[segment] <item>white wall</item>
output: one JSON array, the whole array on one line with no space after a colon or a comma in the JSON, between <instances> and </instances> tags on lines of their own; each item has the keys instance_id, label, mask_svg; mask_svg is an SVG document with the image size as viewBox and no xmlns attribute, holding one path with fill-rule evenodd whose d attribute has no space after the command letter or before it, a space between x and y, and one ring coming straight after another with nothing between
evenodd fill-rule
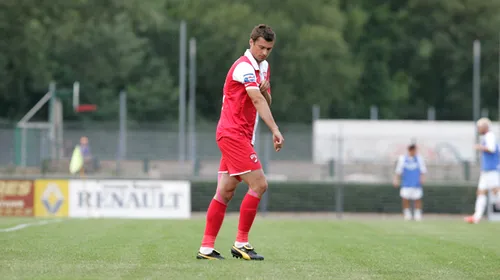
<instances>
[{"instance_id":1,"label":"white wall","mask_svg":"<svg viewBox=\"0 0 500 280\"><path fill-rule=\"evenodd\" d=\"M315 121L313 125L313 162L322 164L333 158L337 160L341 154L343 162L364 161L394 161L398 155L405 152L408 145L415 140L419 148L420 154L430 162L442 163L447 162L458 162L454 155L453 148L463 160L475 161L476 156L473 148L475 141L475 127L474 122L470 121L465 122L435 121L374 120L332 120L325 119ZM498 129L498 123L494 123L492 129L497 135Z\"/></svg>"}]
</instances>

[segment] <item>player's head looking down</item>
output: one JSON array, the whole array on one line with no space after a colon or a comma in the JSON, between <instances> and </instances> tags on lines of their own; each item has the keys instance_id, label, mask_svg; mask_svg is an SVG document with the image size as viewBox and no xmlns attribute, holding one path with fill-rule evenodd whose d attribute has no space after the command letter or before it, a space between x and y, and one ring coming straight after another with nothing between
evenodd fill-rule
<instances>
[{"instance_id":1,"label":"player's head looking down","mask_svg":"<svg viewBox=\"0 0 500 280\"><path fill-rule=\"evenodd\" d=\"M275 41L275 34L271 27L267 25L263 24L259 24L258 26L254 27L251 33L249 42L250 46L250 51L253 56L259 63L267 59L271 52L273 48Z\"/></svg>"},{"instance_id":2,"label":"player's head looking down","mask_svg":"<svg viewBox=\"0 0 500 280\"><path fill-rule=\"evenodd\" d=\"M477 127L479 134L484 135L482 134L486 134L491 126L491 122L488 118L482 117L484 118L480 118L477 122Z\"/></svg>"},{"instance_id":3,"label":"player's head looking down","mask_svg":"<svg viewBox=\"0 0 500 280\"><path fill-rule=\"evenodd\" d=\"M408 154L413 157L414 156L415 156L417 152L417 148L415 144L412 144L408 146Z\"/></svg>"}]
</instances>

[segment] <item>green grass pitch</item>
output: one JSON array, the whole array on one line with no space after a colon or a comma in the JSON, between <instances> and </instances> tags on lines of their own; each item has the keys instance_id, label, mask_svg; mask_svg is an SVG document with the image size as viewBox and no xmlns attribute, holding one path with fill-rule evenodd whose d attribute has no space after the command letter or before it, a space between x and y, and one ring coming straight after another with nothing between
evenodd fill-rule
<instances>
[{"instance_id":1,"label":"green grass pitch","mask_svg":"<svg viewBox=\"0 0 500 280\"><path fill-rule=\"evenodd\" d=\"M237 219L234 215L226 218L215 247L226 257L226 261L208 261L195 259L204 228L204 218L200 217L182 221L168 220L70 219L57 223L27 227L14 232L0 232L0 279L155 279L378 279L500 279L500 223L484 222L477 225L464 224L459 218L447 220L425 220L421 222L406 222L399 219L347 219L343 220L327 219L299 219L268 217L257 217L250 238L257 251L266 257L264 262L252 262L232 258L229 252L236 233ZM21 224L37 222L37 219L0 218L0 230Z\"/></svg>"}]
</instances>

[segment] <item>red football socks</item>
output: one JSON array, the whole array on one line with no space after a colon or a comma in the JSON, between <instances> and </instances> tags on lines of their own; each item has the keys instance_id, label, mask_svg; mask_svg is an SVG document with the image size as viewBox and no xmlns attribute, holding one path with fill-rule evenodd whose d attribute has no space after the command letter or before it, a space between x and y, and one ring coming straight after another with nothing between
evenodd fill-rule
<instances>
[{"instance_id":1,"label":"red football socks","mask_svg":"<svg viewBox=\"0 0 500 280\"><path fill-rule=\"evenodd\" d=\"M215 240L218 234L223 222L227 206L220 202L215 199L212 199L207 211L205 232L203 238L202 243L202 247L214 248Z\"/></svg>"},{"instance_id":2,"label":"red football socks","mask_svg":"<svg viewBox=\"0 0 500 280\"><path fill-rule=\"evenodd\" d=\"M248 242L248 235L251 227L255 218L260 200L261 199L257 197L248 193L247 193L244 198L241 204L240 211L240 215L237 235L236 242L241 242L243 243Z\"/></svg>"}]
</instances>

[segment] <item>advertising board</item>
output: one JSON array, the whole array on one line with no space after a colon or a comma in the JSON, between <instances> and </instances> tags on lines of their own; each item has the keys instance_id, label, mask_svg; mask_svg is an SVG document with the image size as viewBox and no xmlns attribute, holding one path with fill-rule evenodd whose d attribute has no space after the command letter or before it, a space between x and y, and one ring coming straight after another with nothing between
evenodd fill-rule
<instances>
[{"instance_id":1,"label":"advertising board","mask_svg":"<svg viewBox=\"0 0 500 280\"><path fill-rule=\"evenodd\" d=\"M121 218L151 218L174 219L183 219L190 218L191 212L190 181L139 180L70 180L70 206L69 213L70 217L98 217Z\"/></svg>"},{"instance_id":2,"label":"advertising board","mask_svg":"<svg viewBox=\"0 0 500 280\"><path fill-rule=\"evenodd\" d=\"M35 191L34 206L34 210L35 216L40 217L68 217L69 199L68 180L63 180L41 179L39 180L35 180L34 187Z\"/></svg>"},{"instance_id":3,"label":"advertising board","mask_svg":"<svg viewBox=\"0 0 500 280\"><path fill-rule=\"evenodd\" d=\"M33 207L34 192L33 187L33 181L29 180L0 180L0 216L33 216L34 212Z\"/></svg>"}]
</instances>

